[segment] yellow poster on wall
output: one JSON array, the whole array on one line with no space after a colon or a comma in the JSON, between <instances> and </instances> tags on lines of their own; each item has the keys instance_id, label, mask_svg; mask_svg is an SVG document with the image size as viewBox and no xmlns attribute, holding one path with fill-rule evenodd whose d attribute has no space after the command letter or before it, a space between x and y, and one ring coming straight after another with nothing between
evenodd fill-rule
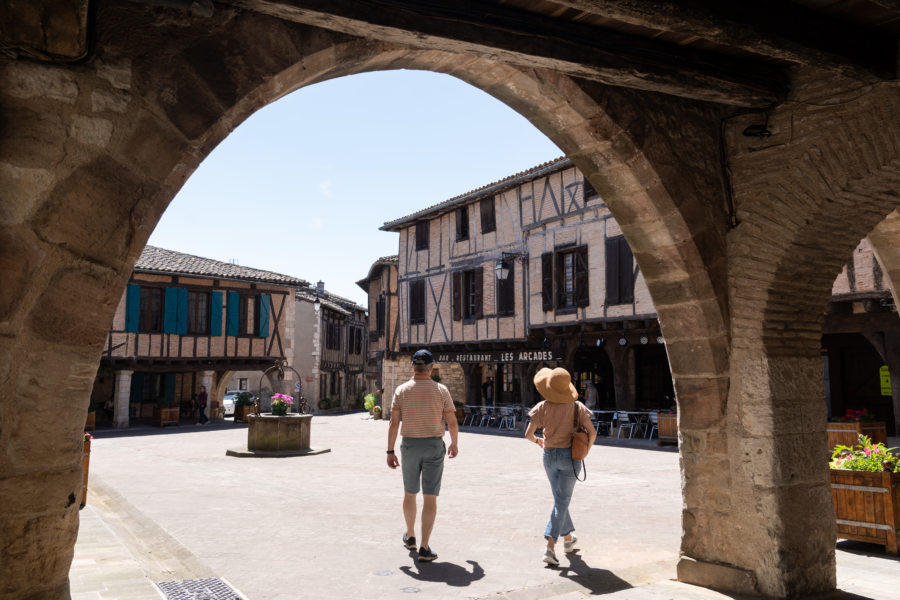
<instances>
[{"instance_id":1,"label":"yellow poster on wall","mask_svg":"<svg viewBox=\"0 0 900 600\"><path fill-rule=\"evenodd\" d=\"M881 395L890 396L892 395L891 384L891 377L889 371L888 365L884 365L880 367L880 373Z\"/></svg>"}]
</instances>

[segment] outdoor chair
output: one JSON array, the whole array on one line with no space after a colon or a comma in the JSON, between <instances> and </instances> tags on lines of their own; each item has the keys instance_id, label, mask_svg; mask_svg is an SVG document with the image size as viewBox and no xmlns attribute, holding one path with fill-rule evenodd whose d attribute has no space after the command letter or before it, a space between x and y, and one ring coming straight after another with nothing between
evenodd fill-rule
<instances>
[{"instance_id":1,"label":"outdoor chair","mask_svg":"<svg viewBox=\"0 0 900 600\"><path fill-rule=\"evenodd\" d=\"M504 427L508 429L512 429L514 425L515 419L515 415L513 407L500 407L500 414L501 418L499 424L499 429L504 429Z\"/></svg>"},{"instance_id":2,"label":"outdoor chair","mask_svg":"<svg viewBox=\"0 0 900 600\"><path fill-rule=\"evenodd\" d=\"M476 408L469 406L463 406L464 412L463 426L472 425L476 419L477 415Z\"/></svg>"},{"instance_id":3,"label":"outdoor chair","mask_svg":"<svg viewBox=\"0 0 900 600\"><path fill-rule=\"evenodd\" d=\"M658 436L658 416L656 412L652 412L649 416L649 423L651 427L648 439L652 439L655 432Z\"/></svg>"},{"instance_id":4,"label":"outdoor chair","mask_svg":"<svg viewBox=\"0 0 900 600\"><path fill-rule=\"evenodd\" d=\"M616 413L617 419L617 425L618 429L617 434L617 440L621 437L623 431L627 431L629 435L629 439L633 438L634 430L638 424L631 420L627 411L619 411Z\"/></svg>"},{"instance_id":5,"label":"outdoor chair","mask_svg":"<svg viewBox=\"0 0 900 600\"><path fill-rule=\"evenodd\" d=\"M481 418L479 424L480 427L485 427L489 426L494 419L493 412L492 408L484 406L480 408L481 414Z\"/></svg>"}]
</instances>

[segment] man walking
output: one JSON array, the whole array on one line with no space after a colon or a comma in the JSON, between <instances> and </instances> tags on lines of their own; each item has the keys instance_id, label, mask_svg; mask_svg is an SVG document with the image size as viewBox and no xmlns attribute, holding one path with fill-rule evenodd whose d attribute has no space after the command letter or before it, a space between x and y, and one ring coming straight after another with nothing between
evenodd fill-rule
<instances>
[{"instance_id":1,"label":"man walking","mask_svg":"<svg viewBox=\"0 0 900 600\"><path fill-rule=\"evenodd\" d=\"M403 437L400 449L402 458L402 472L404 487L403 511L406 524L406 531L402 538L404 546L409 549L416 549L416 542L414 529L417 509L416 497L421 488L423 495L423 504L421 524L421 544L418 551L418 560L425 562L436 560L437 556L430 548L429 542L437 511L437 497L440 491L445 451L451 459L457 455L458 424L453 403L447 387L432 380L431 375L435 359L429 350L421 349L413 355L414 376L411 380L399 386L393 396L388 437L387 464L392 470L401 465L395 453L394 446L399 432ZM443 439L445 421L449 429L451 441L449 448L445 446Z\"/></svg>"}]
</instances>

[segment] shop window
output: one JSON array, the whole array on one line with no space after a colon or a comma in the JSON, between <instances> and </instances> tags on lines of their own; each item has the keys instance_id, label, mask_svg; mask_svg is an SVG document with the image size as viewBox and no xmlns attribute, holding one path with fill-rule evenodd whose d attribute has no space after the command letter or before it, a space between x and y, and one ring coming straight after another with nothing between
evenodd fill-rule
<instances>
[{"instance_id":1,"label":"shop window","mask_svg":"<svg viewBox=\"0 0 900 600\"><path fill-rule=\"evenodd\" d=\"M416 250L427 250L429 246L429 221L418 221L415 226L415 232Z\"/></svg>"},{"instance_id":2,"label":"shop window","mask_svg":"<svg viewBox=\"0 0 900 600\"><path fill-rule=\"evenodd\" d=\"M452 311L454 320L483 319L483 272L481 268L473 270L459 271L452 273Z\"/></svg>"},{"instance_id":3,"label":"shop window","mask_svg":"<svg viewBox=\"0 0 900 600\"><path fill-rule=\"evenodd\" d=\"M464 206L456 209L456 241L463 241L469 239L469 231L468 208Z\"/></svg>"},{"instance_id":4,"label":"shop window","mask_svg":"<svg viewBox=\"0 0 900 600\"><path fill-rule=\"evenodd\" d=\"M623 235L606 239L606 304L624 304L634 302L634 286L635 280L633 264L633 254Z\"/></svg>"},{"instance_id":5,"label":"shop window","mask_svg":"<svg viewBox=\"0 0 900 600\"><path fill-rule=\"evenodd\" d=\"M587 246L579 246L542 254L542 307L544 311L573 311L577 308L589 305L589 291Z\"/></svg>"},{"instance_id":6,"label":"shop window","mask_svg":"<svg viewBox=\"0 0 900 600\"><path fill-rule=\"evenodd\" d=\"M426 308L425 285L424 280L414 281L409 283L409 316L411 324L421 324L425 323Z\"/></svg>"},{"instance_id":7,"label":"shop window","mask_svg":"<svg viewBox=\"0 0 900 600\"><path fill-rule=\"evenodd\" d=\"M480 200L481 231L483 234L495 231L496 230L495 209L494 197Z\"/></svg>"}]
</instances>

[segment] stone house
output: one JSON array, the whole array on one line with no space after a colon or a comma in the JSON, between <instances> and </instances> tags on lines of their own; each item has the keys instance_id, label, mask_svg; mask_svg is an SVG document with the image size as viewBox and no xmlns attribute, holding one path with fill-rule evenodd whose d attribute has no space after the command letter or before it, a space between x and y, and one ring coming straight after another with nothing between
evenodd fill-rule
<instances>
[{"instance_id":1,"label":"stone house","mask_svg":"<svg viewBox=\"0 0 900 600\"><path fill-rule=\"evenodd\" d=\"M541 366L563 366L572 371L581 390L590 378L598 384L602 408L656 408L674 403L665 347L647 287L622 232L603 201L568 158L560 158L385 224L381 229L399 233L398 280L399 300L399 350L406 353L423 346L432 349L441 365L459 364L465 374L465 403L535 403L532 376Z\"/></svg>"},{"instance_id":2,"label":"stone house","mask_svg":"<svg viewBox=\"0 0 900 600\"><path fill-rule=\"evenodd\" d=\"M292 360L292 328L294 305L290 300L296 289L309 286L305 280L147 245L136 263L111 325L92 392L92 404L100 421L107 420L115 427L126 427L135 420L160 419L160 406L177 406L179 410L169 420L192 420L196 417L192 401L200 386L206 386L209 398L207 413L214 418L227 384L235 371L265 370L277 360Z\"/></svg>"}]
</instances>

